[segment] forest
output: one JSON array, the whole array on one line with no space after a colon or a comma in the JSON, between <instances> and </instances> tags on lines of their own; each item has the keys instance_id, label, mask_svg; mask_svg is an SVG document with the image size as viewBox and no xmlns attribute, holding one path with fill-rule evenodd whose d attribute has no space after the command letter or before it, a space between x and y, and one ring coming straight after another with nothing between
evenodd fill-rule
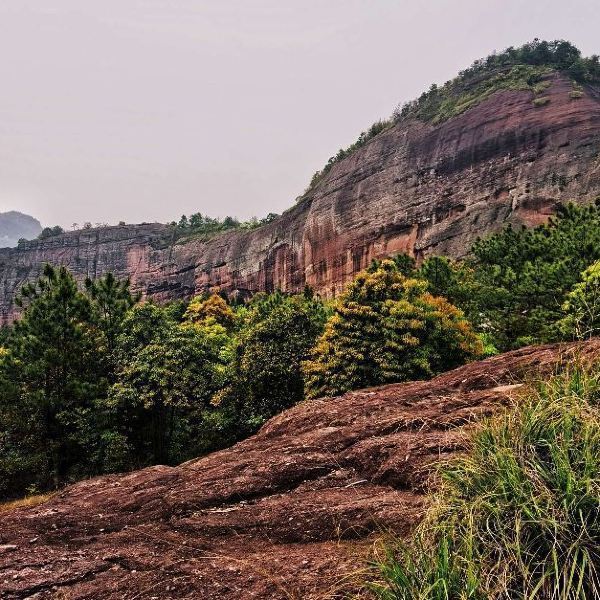
<instances>
[{"instance_id":1,"label":"forest","mask_svg":"<svg viewBox=\"0 0 600 600\"><path fill-rule=\"evenodd\" d=\"M38 281L23 287L18 302L23 308L21 320L0 332L0 496L7 498L45 491L97 474L124 471L154 464L174 464L229 445L255 432L267 419L305 398L335 396L350 390L386 383L428 378L474 359L530 344L593 336L600 324L600 204L586 206L565 205L548 224L534 229L508 229L475 243L467 260L456 262L444 257L430 256L419 266L406 254L374 263L351 282L339 298L325 302L308 288L300 295L258 293L244 304L212 293L162 306L138 300L126 281L119 281L111 274L79 286L66 268L47 265Z\"/></svg>"}]
</instances>

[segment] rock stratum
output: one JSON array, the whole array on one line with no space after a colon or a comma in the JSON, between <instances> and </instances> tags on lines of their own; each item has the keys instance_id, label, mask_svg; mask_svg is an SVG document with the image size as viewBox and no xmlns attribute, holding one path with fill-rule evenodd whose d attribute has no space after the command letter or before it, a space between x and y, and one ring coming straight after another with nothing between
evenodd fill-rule
<instances>
[{"instance_id":1,"label":"rock stratum","mask_svg":"<svg viewBox=\"0 0 600 600\"><path fill-rule=\"evenodd\" d=\"M521 382L552 372L560 362L600 358L600 339L577 345L529 347L459 368L429 381L392 385L349 393L338 398L306 401L272 419L254 436L233 447L175 467L158 466L124 475L104 476L73 485L37 507L0 512L0 599L67 598L71 600L198 599L326 599L356 590L357 579L376 540L391 530L401 537L409 533L420 520L427 505L426 490L433 466L467 448L468 433L478 420L499 411L518 392Z\"/></svg>"},{"instance_id":2,"label":"rock stratum","mask_svg":"<svg viewBox=\"0 0 600 600\"><path fill-rule=\"evenodd\" d=\"M600 194L600 91L587 85L581 98L572 98L572 81L558 73L548 76L549 87L544 92L547 103L536 107L531 91L501 90L458 116L437 125L409 119L397 123L336 164L293 208L271 223L251 231L233 231L208 239L173 240L171 228L157 224L106 228L76 232L25 244L21 248L0 250L0 319L7 323L17 315L13 299L23 283L36 277L44 263L65 264L81 279L109 271L131 279L134 289L159 301L190 296L203 290L239 291L244 294L259 291L298 291L307 284L323 295L331 297L373 259L408 251L418 258L433 253L462 257L476 238L497 230L507 223L533 225L545 221L561 201L588 202Z\"/></svg>"}]
</instances>

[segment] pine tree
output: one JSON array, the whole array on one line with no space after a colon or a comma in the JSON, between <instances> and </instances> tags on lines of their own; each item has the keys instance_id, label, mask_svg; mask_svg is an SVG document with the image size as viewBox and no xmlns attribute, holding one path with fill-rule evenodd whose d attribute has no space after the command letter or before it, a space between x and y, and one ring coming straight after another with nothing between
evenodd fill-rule
<instances>
[{"instance_id":1,"label":"pine tree","mask_svg":"<svg viewBox=\"0 0 600 600\"><path fill-rule=\"evenodd\" d=\"M94 449L95 437L90 435L90 423L93 419L93 399L104 392L106 382L97 371L100 360L98 339L100 334L94 326L90 301L78 290L75 280L64 267L56 268L46 265L41 276L36 283L25 286L18 301L25 309L22 319L16 323L9 347L10 361L5 366L13 382L18 386L20 406L14 407L17 412L22 411L21 436L29 446L25 452L38 456L41 472L30 475L42 486L58 485L72 474L73 470L80 474L93 472Z\"/></svg>"}]
</instances>

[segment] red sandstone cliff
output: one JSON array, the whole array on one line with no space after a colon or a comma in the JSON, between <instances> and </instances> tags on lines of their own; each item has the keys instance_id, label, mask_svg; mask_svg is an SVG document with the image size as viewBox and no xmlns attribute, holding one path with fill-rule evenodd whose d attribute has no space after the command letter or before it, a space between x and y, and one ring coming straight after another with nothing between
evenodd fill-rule
<instances>
[{"instance_id":1,"label":"red sandstone cliff","mask_svg":"<svg viewBox=\"0 0 600 600\"><path fill-rule=\"evenodd\" d=\"M600 91L587 87L582 98L572 99L572 82L558 74L551 77L551 86L544 92L549 101L545 106L534 106L531 91L502 90L461 115L439 125L410 120L396 124L335 165L303 199L274 222L252 231L233 231L211 239L172 243L168 227L157 225L114 227L73 233L27 244L24 248L0 250L0 321L15 317L13 299L21 284L39 273L42 263L65 264L80 277L96 276L108 271L131 278L134 289L159 300L188 296L205 289L253 291L281 289L285 291L300 290L307 283L326 296L333 295L373 258L409 251L420 257L428 253L463 256L475 238L501 228L506 222L536 224L546 219L561 200L589 201L600 193Z\"/></svg>"}]
</instances>

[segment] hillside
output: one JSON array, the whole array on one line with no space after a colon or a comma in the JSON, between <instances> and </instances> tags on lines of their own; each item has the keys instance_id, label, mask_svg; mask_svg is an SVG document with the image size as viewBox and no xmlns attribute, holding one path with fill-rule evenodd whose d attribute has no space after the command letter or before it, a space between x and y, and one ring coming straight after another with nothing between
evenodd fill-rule
<instances>
[{"instance_id":1,"label":"hillside","mask_svg":"<svg viewBox=\"0 0 600 600\"><path fill-rule=\"evenodd\" d=\"M135 290L161 301L192 295L208 289L246 294L261 290L299 291L307 284L326 297L335 296L350 279L374 259L407 251L419 258L432 254L462 257L476 238L502 228L506 223L532 225L545 221L561 202L573 199L584 204L600 194L600 174L597 158L600 147L600 89L595 79L581 83L560 66L511 65L471 70L441 88L433 88L391 120L374 128L348 150L340 151L316 177L298 203L272 222L251 231L233 230L217 236L176 239L173 229L163 225L135 225L78 231L25 244L18 249L0 250L0 320L11 321L17 313L12 300L22 284L38 275L44 262L66 264L80 280L110 271L121 277L130 277Z\"/></svg>"},{"instance_id":2,"label":"hillside","mask_svg":"<svg viewBox=\"0 0 600 600\"><path fill-rule=\"evenodd\" d=\"M269 421L258 434L229 449L174 467L157 466L129 474L96 478L67 488L40 506L4 512L0 534L0 596L5 599L62 597L95 599L150 598L324 598L334 591L353 588L357 571L362 568L375 538L391 528L400 535L407 535L419 521L425 507L424 484L432 465L463 449L468 424L501 408L523 379L551 372L560 360L568 363L575 356L598 359L600 344L596 339L581 346L542 346L526 348L457 369L429 381L392 385L349 393L339 398L304 402Z\"/></svg>"},{"instance_id":3,"label":"hillside","mask_svg":"<svg viewBox=\"0 0 600 600\"><path fill-rule=\"evenodd\" d=\"M14 211L8 211L10 212L0 213L0 248L17 246L19 239L34 239L41 233L42 229L40 222L36 219L28 215Z\"/></svg>"}]
</instances>

